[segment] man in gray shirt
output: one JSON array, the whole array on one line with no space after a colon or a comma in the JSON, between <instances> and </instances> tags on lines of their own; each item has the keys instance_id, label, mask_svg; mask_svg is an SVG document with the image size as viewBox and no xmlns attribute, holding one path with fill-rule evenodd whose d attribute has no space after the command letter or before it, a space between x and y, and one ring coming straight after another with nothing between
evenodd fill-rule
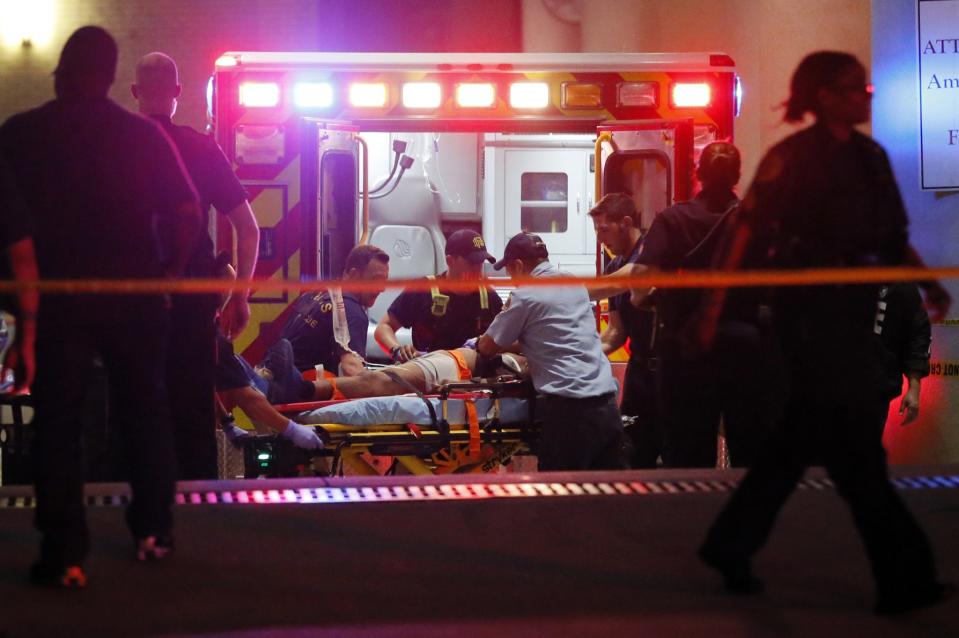
<instances>
[{"instance_id":1,"label":"man in gray shirt","mask_svg":"<svg viewBox=\"0 0 959 638\"><path fill-rule=\"evenodd\" d=\"M494 320L476 346L481 355L487 356L506 351L521 351L527 357L534 387L544 397L542 416L543 429L537 452L540 471L603 469L625 469L622 440L623 430L617 403L617 389L608 360L603 353L586 289L580 286L560 287L527 286L515 289L504 309ZM496 268L505 268L511 277L529 276L545 278L568 275L549 262L546 246L538 236L521 232L509 241Z\"/></svg>"}]
</instances>

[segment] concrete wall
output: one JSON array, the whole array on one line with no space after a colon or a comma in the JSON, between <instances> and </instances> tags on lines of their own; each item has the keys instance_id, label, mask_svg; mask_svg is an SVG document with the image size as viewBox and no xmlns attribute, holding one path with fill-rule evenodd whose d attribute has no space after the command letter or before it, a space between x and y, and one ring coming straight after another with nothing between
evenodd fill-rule
<instances>
[{"instance_id":1,"label":"concrete wall","mask_svg":"<svg viewBox=\"0 0 959 638\"><path fill-rule=\"evenodd\" d=\"M95 23L109 29L118 40L120 51L118 77L110 96L130 109L135 106L129 92L134 66L140 55L159 49L178 60L184 90L177 121L201 129L205 124L205 86L216 58L225 50L410 51L515 51L521 48L519 0L484 0L482 6L470 0L423 0L414 3L401 0L36 0L54 4L55 23L51 42L26 48L0 45L0 122L14 113L37 105L54 97L51 74L65 39L79 26ZM24 0L16 10L29 11L31 0Z\"/></svg>"},{"instance_id":2,"label":"concrete wall","mask_svg":"<svg viewBox=\"0 0 959 638\"><path fill-rule=\"evenodd\" d=\"M796 129L780 123L782 112L776 107L787 97L790 75L802 57L811 51L828 48L850 51L869 65L871 53L870 0L721 0L591 0L580 2L580 34L569 33L569 26L543 10L543 0L524 0L524 44L528 50L556 50L559 45L580 44L583 51L721 51L733 56L743 81L744 99L742 114L736 124L736 141L744 155L743 186L747 185L764 150ZM546 33L561 33L550 37L542 33L532 37L533 23Z\"/></svg>"}]
</instances>

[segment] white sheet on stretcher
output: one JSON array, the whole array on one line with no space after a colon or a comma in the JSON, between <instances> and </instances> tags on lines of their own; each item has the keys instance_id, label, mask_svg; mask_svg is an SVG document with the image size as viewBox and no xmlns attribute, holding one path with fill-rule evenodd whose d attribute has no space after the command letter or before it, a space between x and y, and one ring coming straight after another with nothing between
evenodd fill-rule
<instances>
[{"instance_id":1,"label":"white sheet on stretcher","mask_svg":"<svg viewBox=\"0 0 959 638\"><path fill-rule=\"evenodd\" d=\"M413 395L394 396L357 399L323 407L300 414L296 420L305 424L330 424L355 425L402 424L432 425L430 414L423 400ZM500 400L500 422L505 425L522 423L528 421L528 399L504 398ZM447 403L447 420L450 425L463 425L467 424L465 401L460 399L449 399ZM474 400L480 420L483 424L493 417L493 401L487 397ZM430 399L438 419L442 418L440 399Z\"/></svg>"}]
</instances>

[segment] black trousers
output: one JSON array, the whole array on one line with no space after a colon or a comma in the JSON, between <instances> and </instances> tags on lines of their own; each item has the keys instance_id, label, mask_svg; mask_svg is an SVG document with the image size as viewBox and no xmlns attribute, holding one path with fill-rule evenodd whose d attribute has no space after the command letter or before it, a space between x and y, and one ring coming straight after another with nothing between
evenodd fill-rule
<instances>
[{"instance_id":1,"label":"black trousers","mask_svg":"<svg viewBox=\"0 0 959 638\"><path fill-rule=\"evenodd\" d=\"M880 594L891 595L932 581L935 577L934 560L928 540L888 480L885 452L876 433L876 425L888 405L877 401L873 386L858 382L857 378L869 377L861 363L870 359L868 348L858 348L860 357L835 359L838 373L827 371L813 360L789 362L791 388L786 417L782 428L774 434L707 534L706 545L710 550L730 561L747 560L765 544L779 511L812 461L821 459L840 496L847 502L866 550ZM845 376L845 385L838 384Z\"/></svg>"},{"instance_id":2,"label":"black trousers","mask_svg":"<svg viewBox=\"0 0 959 638\"><path fill-rule=\"evenodd\" d=\"M169 390L179 480L217 479L216 417L214 403L216 355L216 333L215 316L217 299L209 295L174 295L171 316L171 334L169 351L167 383Z\"/></svg>"},{"instance_id":3,"label":"black trousers","mask_svg":"<svg viewBox=\"0 0 959 638\"><path fill-rule=\"evenodd\" d=\"M89 534L85 519L83 493L84 475L82 436L79 417L94 357L98 355L103 359L113 401L114 423L120 429L133 495L126 519L135 538L165 533L172 529L172 508L175 485L175 463L164 375L168 322L167 313L157 304L146 312L130 311L129 306L116 308L112 318L92 319L70 315L68 324L60 320L45 320L42 309L37 341L37 374L33 388L36 434L34 477L37 501L35 525L42 534L41 559L56 565L81 564L89 549Z\"/></svg>"},{"instance_id":4,"label":"black trousers","mask_svg":"<svg viewBox=\"0 0 959 638\"><path fill-rule=\"evenodd\" d=\"M628 458L629 466L636 469L647 469L656 468L662 451L663 443L662 418L660 413L658 360L637 357L629 361L624 380L623 395L620 410L623 415L635 418L633 423L625 431L630 443Z\"/></svg>"},{"instance_id":5,"label":"black trousers","mask_svg":"<svg viewBox=\"0 0 959 638\"><path fill-rule=\"evenodd\" d=\"M615 469L625 469L622 423L615 392L594 397L582 398L571 398L547 394L539 404L542 418L542 432L537 446L538 466L539 471L561 471Z\"/></svg>"},{"instance_id":6,"label":"black trousers","mask_svg":"<svg viewBox=\"0 0 959 638\"><path fill-rule=\"evenodd\" d=\"M678 341L665 335L660 342L661 357L660 395L663 424L663 460L666 467L715 467L717 460L717 438L721 419L724 424L731 464L737 467L749 467L754 463L766 439L781 419L785 400L785 382L781 359L775 339L750 323L729 322L721 325L713 350L707 354L692 356L685 355Z\"/></svg>"}]
</instances>

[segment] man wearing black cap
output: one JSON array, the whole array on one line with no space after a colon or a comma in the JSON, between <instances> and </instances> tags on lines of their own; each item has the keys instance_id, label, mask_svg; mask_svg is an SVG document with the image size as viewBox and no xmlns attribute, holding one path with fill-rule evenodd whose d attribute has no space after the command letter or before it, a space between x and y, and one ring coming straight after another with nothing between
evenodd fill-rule
<instances>
[{"instance_id":1,"label":"man wearing black cap","mask_svg":"<svg viewBox=\"0 0 959 638\"><path fill-rule=\"evenodd\" d=\"M375 339L394 361L403 362L415 358L418 353L444 349L454 349L483 333L502 308L502 301L494 289L487 286L480 286L468 292L443 290L442 280L473 280L481 278L483 262L493 263L495 259L488 253L484 239L473 230L463 229L453 233L447 240L446 250L447 272L435 278L436 284L430 291L405 291L398 296L376 328ZM412 327L413 346L400 345L395 332L402 327Z\"/></svg>"},{"instance_id":2,"label":"man wearing black cap","mask_svg":"<svg viewBox=\"0 0 959 638\"><path fill-rule=\"evenodd\" d=\"M494 320L477 345L478 353L487 357L510 350L517 344L526 357L534 387L543 396L542 431L537 450L540 471L555 471L601 469L624 469L623 429L617 402L617 389L608 359L604 354L587 292L584 286L522 286L514 290L506 307ZM547 248L539 236L527 233L521 233L510 239L496 268L505 268L511 277L549 278L568 275L549 262Z\"/></svg>"},{"instance_id":3,"label":"man wearing black cap","mask_svg":"<svg viewBox=\"0 0 959 638\"><path fill-rule=\"evenodd\" d=\"M128 112L106 97L115 76L118 51L114 39L100 27L82 27L65 43L55 75L56 100L9 119L0 129L0 151L7 157L33 220L39 269L42 279L153 279L178 275L185 265L198 230L199 213L196 195L173 146L154 122ZM90 545L83 507L83 454L77 416L83 408L86 381L94 358L99 355L107 371L117 424L122 432L134 496L126 515L140 559L159 558L172 548L172 515L175 469L168 401L161 362L165 361L168 325L165 297L158 294L49 295L42 299L38 320L37 373L34 385L36 444L35 451L36 525L43 535L40 557L30 572L35 583L58 587L81 587L86 580L81 567ZM161 249L160 233L167 242Z\"/></svg>"},{"instance_id":4,"label":"man wearing black cap","mask_svg":"<svg viewBox=\"0 0 959 638\"><path fill-rule=\"evenodd\" d=\"M168 365L168 387L173 415L179 480L214 479L217 475L217 452L215 435L214 384L216 357L216 314L220 301L219 295L184 294L172 296L170 354ZM136 83L131 86L131 92L137 100L140 113L156 121L173 141L196 188L204 217L208 216L211 206L224 215L237 232L237 280L243 282L252 279L257 258L259 230L245 192L229 162L213 138L172 122L181 91L176 64L168 55L154 51L141 58L136 65ZM220 311L220 330L231 341L246 327L250 314L247 300L248 290L242 288L231 293ZM214 247L209 232L201 232L184 273L186 277L214 278ZM209 228L204 218L200 228Z\"/></svg>"}]
</instances>

